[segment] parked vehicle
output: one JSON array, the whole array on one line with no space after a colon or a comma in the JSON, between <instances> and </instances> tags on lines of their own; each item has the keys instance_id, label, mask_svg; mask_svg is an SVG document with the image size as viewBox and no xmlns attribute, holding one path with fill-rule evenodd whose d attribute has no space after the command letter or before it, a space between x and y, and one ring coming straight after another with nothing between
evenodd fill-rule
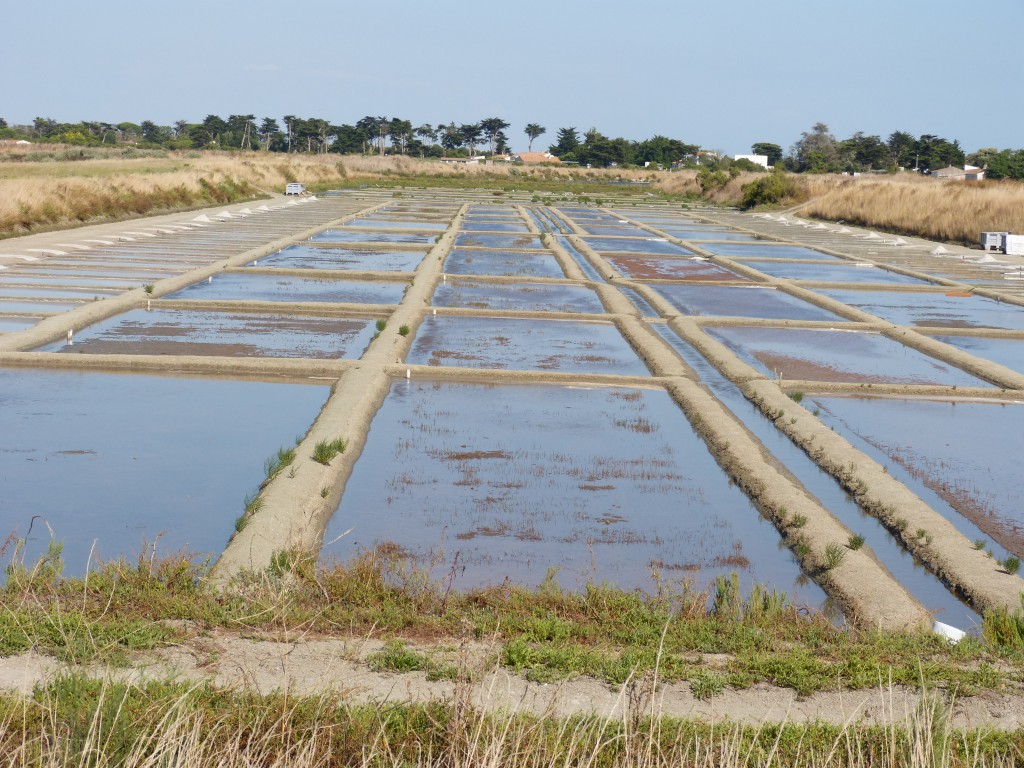
<instances>
[{"instance_id":1,"label":"parked vehicle","mask_svg":"<svg viewBox=\"0 0 1024 768\"><path fill-rule=\"evenodd\" d=\"M285 195L300 195L305 193L306 189L304 185L300 183L288 183L285 188Z\"/></svg>"}]
</instances>

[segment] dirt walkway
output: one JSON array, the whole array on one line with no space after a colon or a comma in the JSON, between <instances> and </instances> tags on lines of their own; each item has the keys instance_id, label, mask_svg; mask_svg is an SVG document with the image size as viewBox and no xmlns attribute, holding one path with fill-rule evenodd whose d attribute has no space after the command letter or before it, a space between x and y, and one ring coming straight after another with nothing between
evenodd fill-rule
<instances>
[{"instance_id":1,"label":"dirt walkway","mask_svg":"<svg viewBox=\"0 0 1024 768\"><path fill-rule=\"evenodd\" d=\"M484 710L560 716L593 715L617 720L636 712L711 722L730 721L754 725L774 722L882 725L907 720L921 701L920 691L885 684L869 689L820 692L801 699L793 690L760 683L745 689L726 688L711 697L698 698L688 682L660 683L652 698L650 677L620 687L582 676L553 683L534 683L496 663L501 647L493 642L465 642L460 647L410 644L409 649L456 668L476 681L472 684L428 679L425 672L397 673L373 669L370 658L385 646L382 640L353 637L345 639L306 636L291 638L244 638L220 631L209 634L196 632L179 646L137 655L127 668L77 668L95 677L137 682L170 680L206 684L263 694L284 690L296 695L340 694L353 703L449 701L466 696ZM959 728L987 726L1010 731L1024 726L1024 697L1017 687L954 698L952 726ZM0 689L30 695L33 688L74 669L42 655L26 654L0 659ZM706 654L701 657L711 673L728 661L728 657Z\"/></svg>"}]
</instances>

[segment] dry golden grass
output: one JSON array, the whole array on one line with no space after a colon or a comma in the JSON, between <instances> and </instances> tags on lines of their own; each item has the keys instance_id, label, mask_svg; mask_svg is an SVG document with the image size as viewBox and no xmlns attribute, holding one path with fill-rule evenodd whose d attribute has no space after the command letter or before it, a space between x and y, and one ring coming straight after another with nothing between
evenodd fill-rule
<instances>
[{"instance_id":1,"label":"dry golden grass","mask_svg":"<svg viewBox=\"0 0 1024 768\"><path fill-rule=\"evenodd\" d=\"M1010 181L1003 182L991 181L978 182L944 181L912 174L882 177L805 176L800 179L808 188L812 200L800 210L802 214L832 221L841 221L901 234L916 235L930 239L976 245L981 231L1024 231L1024 185Z\"/></svg>"},{"instance_id":2,"label":"dry golden grass","mask_svg":"<svg viewBox=\"0 0 1024 768\"><path fill-rule=\"evenodd\" d=\"M519 178L543 181L615 181L624 178L661 182L670 176L664 173L551 167L525 167L500 164L472 166L452 165L406 157L312 156L257 153L170 153L162 156L120 157L93 150L90 159L67 159L70 151L56 146L45 161L39 160L39 150L5 150L0 163L0 238L37 231L251 199L281 191L288 181L301 181L308 185L328 184L348 179L445 178L460 177L480 180L481 184L514 184Z\"/></svg>"}]
</instances>

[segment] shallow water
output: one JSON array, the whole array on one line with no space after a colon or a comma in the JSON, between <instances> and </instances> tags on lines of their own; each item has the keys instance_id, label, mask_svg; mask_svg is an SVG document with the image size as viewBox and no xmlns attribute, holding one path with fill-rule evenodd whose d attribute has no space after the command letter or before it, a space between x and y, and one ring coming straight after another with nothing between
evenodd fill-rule
<instances>
[{"instance_id":1,"label":"shallow water","mask_svg":"<svg viewBox=\"0 0 1024 768\"><path fill-rule=\"evenodd\" d=\"M0 277L0 286L15 286L36 285L49 286L53 285L60 286L78 286L119 291L139 287L139 283L130 280L106 278L80 278L65 276L39 275L29 274L25 272L19 272L17 276Z\"/></svg>"},{"instance_id":2,"label":"shallow water","mask_svg":"<svg viewBox=\"0 0 1024 768\"><path fill-rule=\"evenodd\" d=\"M453 249L445 260L444 269L447 273L498 276L523 276L565 278L564 273L555 257L548 253L533 253L523 252L463 249Z\"/></svg>"},{"instance_id":3,"label":"shallow water","mask_svg":"<svg viewBox=\"0 0 1024 768\"><path fill-rule=\"evenodd\" d=\"M469 221L464 221L461 226L461 230L467 232L516 232L528 234L530 229L520 220L499 221L484 219L476 219Z\"/></svg>"},{"instance_id":4,"label":"shallow water","mask_svg":"<svg viewBox=\"0 0 1024 768\"><path fill-rule=\"evenodd\" d=\"M749 281L749 279L724 267L702 260L668 257L632 256L605 256L606 260L624 276L641 280L646 279L674 279L698 282L707 281Z\"/></svg>"},{"instance_id":5,"label":"shallow water","mask_svg":"<svg viewBox=\"0 0 1024 768\"><path fill-rule=\"evenodd\" d=\"M329 543L351 527L352 532L323 549L322 559L346 559L358 551L386 543L430 566L437 577L452 573L456 590L509 580L530 586L541 583L549 567L557 567L560 586L577 589L590 581L607 581L625 589L653 587L652 568L671 580L690 578L701 588L718 575L738 570L745 590L755 581L786 591L797 602L819 607L825 600L817 586L806 583L788 551L780 548L778 535L720 469L665 391L622 388L525 387L397 381L373 422L368 440L325 538Z\"/></svg>"},{"instance_id":6,"label":"shallow water","mask_svg":"<svg viewBox=\"0 0 1024 768\"><path fill-rule=\"evenodd\" d=\"M700 246L706 250L717 255L733 257L742 257L762 259L769 258L801 259L816 260L831 260L837 262L844 262L843 259L808 248L793 246L735 243L708 243Z\"/></svg>"},{"instance_id":7,"label":"shallow water","mask_svg":"<svg viewBox=\"0 0 1024 768\"><path fill-rule=\"evenodd\" d=\"M659 317L660 315L656 309L637 291L629 286L617 285L616 289L627 298L634 307L645 317Z\"/></svg>"},{"instance_id":8,"label":"shallow water","mask_svg":"<svg viewBox=\"0 0 1024 768\"><path fill-rule=\"evenodd\" d=\"M408 358L409 363L470 368L487 368L646 376L650 372L612 323L494 318L447 317L427 316L417 334Z\"/></svg>"},{"instance_id":9,"label":"shallow water","mask_svg":"<svg viewBox=\"0 0 1024 768\"><path fill-rule=\"evenodd\" d=\"M963 336L934 336L935 339L951 345L976 356L983 358L1007 367L1020 373L1024 374L1024 340L1012 339Z\"/></svg>"},{"instance_id":10,"label":"shallow water","mask_svg":"<svg viewBox=\"0 0 1024 768\"><path fill-rule=\"evenodd\" d=\"M76 332L71 346L62 341L42 347L40 351L95 354L213 355L236 357L272 357L325 359L358 358L366 348L374 334L374 319L334 318L300 315L283 315L163 309L133 310Z\"/></svg>"},{"instance_id":11,"label":"shallow water","mask_svg":"<svg viewBox=\"0 0 1024 768\"><path fill-rule=\"evenodd\" d=\"M627 238L619 239L604 237L584 237L583 240L594 250L600 252L617 252L640 253L671 255L692 255L692 252L683 247L651 236L641 238Z\"/></svg>"},{"instance_id":12,"label":"shallow water","mask_svg":"<svg viewBox=\"0 0 1024 768\"><path fill-rule=\"evenodd\" d=\"M835 289L820 289L815 291L897 324L936 327L985 327L1024 330L1024 308L977 296L950 296L940 293L908 293Z\"/></svg>"},{"instance_id":13,"label":"shallow water","mask_svg":"<svg viewBox=\"0 0 1024 768\"><path fill-rule=\"evenodd\" d=\"M754 242L757 238L746 234L724 230L698 229L680 229L663 227L659 229L668 235L682 240L697 241L725 241Z\"/></svg>"},{"instance_id":14,"label":"shallow water","mask_svg":"<svg viewBox=\"0 0 1024 768\"><path fill-rule=\"evenodd\" d=\"M477 233L462 233L457 235L454 243L456 247L469 247L515 249L535 249L540 250L544 248L540 240L540 236L528 234L512 235Z\"/></svg>"},{"instance_id":15,"label":"shallow water","mask_svg":"<svg viewBox=\"0 0 1024 768\"><path fill-rule=\"evenodd\" d=\"M445 223L433 222L422 220L399 220L372 216L370 217L351 220L343 226L354 227L383 229L401 229L420 230L436 232L445 230L449 226Z\"/></svg>"},{"instance_id":16,"label":"shallow water","mask_svg":"<svg viewBox=\"0 0 1024 768\"><path fill-rule=\"evenodd\" d=\"M83 574L95 541L92 559L125 556L134 561L146 543L156 545L158 557L186 549L199 555L218 554L228 540L246 495L253 492L264 477L263 460L304 433L329 394L328 386L25 369L0 371L0 511L6 534L30 535L27 559L32 562L47 547L47 522L63 545L67 575Z\"/></svg>"},{"instance_id":17,"label":"shallow water","mask_svg":"<svg viewBox=\"0 0 1024 768\"><path fill-rule=\"evenodd\" d=\"M437 285L432 302L435 306L517 311L595 313L604 314L604 308L596 293L588 287L575 285L560 285L517 283L484 284L476 282L450 280Z\"/></svg>"},{"instance_id":18,"label":"shallow water","mask_svg":"<svg viewBox=\"0 0 1024 768\"><path fill-rule=\"evenodd\" d=\"M701 355L664 324L656 323L652 326L697 373L701 382L731 411L822 505L855 533L863 536L867 547L906 589L940 620L962 629L980 627L981 620L975 611L955 597L936 577L915 560L911 554L901 547L877 519L865 513L831 475L824 471L769 420L758 407L745 398L736 385L724 377Z\"/></svg>"},{"instance_id":19,"label":"shallow water","mask_svg":"<svg viewBox=\"0 0 1024 768\"><path fill-rule=\"evenodd\" d=\"M378 283L361 281L305 278L259 274L230 273L216 276L212 282L202 281L167 296L170 299L305 302L328 302L374 304L396 304L401 300L405 287L405 283Z\"/></svg>"},{"instance_id":20,"label":"shallow water","mask_svg":"<svg viewBox=\"0 0 1024 768\"><path fill-rule=\"evenodd\" d=\"M57 314L70 310L82 305L87 302L68 303L60 302L39 302L7 300L0 300L0 312L7 313L17 313L21 312Z\"/></svg>"},{"instance_id":21,"label":"shallow water","mask_svg":"<svg viewBox=\"0 0 1024 768\"><path fill-rule=\"evenodd\" d=\"M819 329L742 327L705 328L711 336L721 341L746 362L771 377L780 373L783 379L859 383L930 384L969 386L985 386L985 382L958 369L877 333Z\"/></svg>"},{"instance_id":22,"label":"shallow water","mask_svg":"<svg viewBox=\"0 0 1024 768\"><path fill-rule=\"evenodd\" d=\"M10 332L23 330L32 326L39 322L39 318L7 317L0 317L0 332Z\"/></svg>"},{"instance_id":23,"label":"shallow water","mask_svg":"<svg viewBox=\"0 0 1024 768\"><path fill-rule=\"evenodd\" d=\"M107 297L119 295L122 291L115 289L97 289L93 288L79 289L40 288L30 287L9 287L0 285L0 300L28 298L33 299L68 299L86 301L91 301L95 297Z\"/></svg>"},{"instance_id":24,"label":"shallow water","mask_svg":"<svg viewBox=\"0 0 1024 768\"><path fill-rule=\"evenodd\" d=\"M842 320L839 316L775 289L759 287L698 285L668 285L661 284L652 287L683 314L692 315L748 317L762 319L826 320Z\"/></svg>"},{"instance_id":25,"label":"shallow water","mask_svg":"<svg viewBox=\"0 0 1024 768\"><path fill-rule=\"evenodd\" d=\"M318 247L306 245L295 245L251 262L249 266L286 268L299 269L325 269L367 271L388 271L411 272L421 263L426 253L425 251L406 251Z\"/></svg>"},{"instance_id":26,"label":"shallow water","mask_svg":"<svg viewBox=\"0 0 1024 768\"><path fill-rule=\"evenodd\" d=\"M372 243L376 242L399 243L422 244L433 243L437 235L421 235L408 233L356 231L352 230L345 231L336 229L330 229L308 238L312 242L346 242L350 243L359 242Z\"/></svg>"},{"instance_id":27,"label":"shallow water","mask_svg":"<svg viewBox=\"0 0 1024 768\"><path fill-rule=\"evenodd\" d=\"M837 264L792 263L754 260L746 260L744 265L776 277L798 280L829 282L864 283L876 283L930 285L928 281L918 279L872 266L858 267L851 264Z\"/></svg>"},{"instance_id":28,"label":"shallow water","mask_svg":"<svg viewBox=\"0 0 1024 768\"><path fill-rule=\"evenodd\" d=\"M603 279L596 269L590 262L570 241L566 236L558 235L558 240L561 245L573 260L580 268L586 278L596 282L603 282Z\"/></svg>"},{"instance_id":29,"label":"shallow water","mask_svg":"<svg viewBox=\"0 0 1024 768\"><path fill-rule=\"evenodd\" d=\"M650 232L635 226L617 225L591 224L583 227L588 235L599 236L632 237L647 237L651 236Z\"/></svg>"},{"instance_id":30,"label":"shallow water","mask_svg":"<svg viewBox=\"0 0 1024 768\"><path fill-rule=\"evenodd\" d=\"M987 546L1001 559L1007 551L1024 558L1024 518L1019 501L1019 461L1024 449L1024 404L887 398L815 397L810 399L820 410L822 420L848 439L852 436L870 447L875 458L891 468L894 463L904 470L900 478L936 510L948 518L968 539L991 538L1002 547Z\"/></svg>"}]
</instances>

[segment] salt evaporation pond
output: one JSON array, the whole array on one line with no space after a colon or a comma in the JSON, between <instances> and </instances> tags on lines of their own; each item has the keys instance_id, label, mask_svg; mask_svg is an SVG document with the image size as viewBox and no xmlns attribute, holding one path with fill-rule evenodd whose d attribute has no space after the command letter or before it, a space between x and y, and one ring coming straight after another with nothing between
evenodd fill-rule
<instances>
[{"instance_id":1,"label":"salt evaporation pond","mask_svg":"<svg viewBox=\"0 0 1024 768\"><path fill-rule=\"evenodd\" d=\"M138 309L100 322L76 332L71 346L63 340L39 350L81 354L214 355L236 357L273 357L325 359L358 358L369 344L375 333L372 319L158 309L150 310Z\"/></svg>"},{"instance_id":2,"label":"salt evaporation pond","mask_svg":"<svg viewBox=\"0 0 1024 768\"><path fill-rule=\"evenodd\" d=\"M796 280L825 282L879 284L914 284L923 286L931 284L926 281L873 266L858 267L851 263L820 264L810 263L794 263L774 261L748 260L743 263L747 266L776 277Z\"/></svg>"},{"instance_id":3,"label":"salt evaporation pond","mask_svg":"<svg viewBox=\"0 0 1024 768\"><path fill-rule=\"evenodd\" d=\"M750 279L726 268L702 259L692 259L673 257L643 256L639 255L631 256L620 255L603 257L616 269L625 276L636 279L676 279L696 282L711 281L748 281Z\"/></svg>"},{"instance_id":4,"label":"salt evaporation pond","mask_svg":"<svg viewBox=\"0 0 1024 768\"><path fill-rule=\"evenodd\" d=\"M306 432L330 392L324 385L24 369L0 371L0 506L6 534L29 538L26 556L31 562L47 549L47 522L63 545L67 574L83 574L90 559L136 558L146 545L155 545L158 556L185 550L202 556L219 554L230 536L247 494L253 493L264 477L264 459Z\"/></svg>"},{"instance_id":5,"label":"salt evaporation pond","mask_svg":"<svg viewBox=\"0 0 1024 768\"><path fill-rule=\"evenodd\" d=\"M165 297L172 299L263 301L294 302L324 302L370 304L399 304L406 287L406 283L384 283L350 280L322 279L264 274L228 273L214 277L213 282L201 281Z\"/></svg>"},{"instance_id":6,"label":"salt evaporation pond","mask_svg":"<svg viewBox=\"0 0 1024 768\"><path fill-rule=\"evenodd\" d=\"M702 588L719 575L739 571L745 589L756 581L786 591L794 602L821 607L825 598L818 587L806 581L776 532L720 469L670 397L660 389L498 386L397 380L373 422L368 441L327 530L322 559L345 560L361 551L381 546L410 557L439 577L453 572L455 589L503 582L538 585L551 567L558 568L557 582L568 589L603 580L625 588L653 588L652 569L669 579L691 579Z\"/></svg>"},{"instance_id":7,"label":"salt evaporation pond","mask_svg":"<svg viewBox=\"0 0 1024 768\"><path fill-rule=\"evenodd\" d=\"M470 221L464 221L461 226L461 230L469 232L517 232L527 234L529 233L529 229L521 219L517 221L498 221L483 219L475 219Z\"/></svg>"},{"instance_id":8,"label":"salt evaporation pond","mask_svg":"<svg viewBox=\"0 0 1024 768\"><path fill-rule=\"evenodd\" d=\"M603 314L604 308L596 293L588 286L528 283L496 283L492 284L452 280L438 284L433 297L433 305L440 307L452 307L515 311L559 312Z\"/></svg>"},{"instance_id":9,"label":"salt evaporation pond","mask_svg":"<svg viewBox=\"0 0 1024 768\"><path fill-rule=\"evenodd\" d=\"M756 238L750 235L729 231L718 231L707 229L677 229L666 227L658 229L666 234L675 238L686 241L748 241L753 242Z\"/></svg>"},{"instance_id":10,"label":"salt evaporation pond","mask_svg":"<svg viewBox=\"0 0 1024 768\"><path fill-rule=\"evenodd\" d=\"M911 293L830 289L816 291L830 297L896 324L935 327L960 328L994 328L1024 330L1024 308L977 296L948 295L939 293Z\"/></svg>"},{"instance_id":11,"label":"salt evaporation pond","mask_svg":"<svg viewBox=\"0 0 1024 768\"><path fill-rule=\"evenodd\" d=\"M330 247L318 247L307 245L295 245L278 252L251 262L248 266L300 269L333 269L340 270L413 272L426 255L425 251L410 251L375 249L357 249Z\"/></svg>"},{"instance_id":12,"label":"salt evaporation pond","mask_svg":"<svg viewBox=\"0 0 1024 768\"><path fill-rule=\"evenodd\" d=\"M1024 340L1018 339L965 336L953 336L946 335L932 337L937 340L951 345L978 357L983 358L1024 374Z\"/></svg>"},{"instance_id":13,"label":"salt evaporation pond","mask_svg":"<svg viewBox=\"0 0 1024 768\"><path fill-rule=\"evenodd\" d=\"M485 233L463 233L456 236L455 247L473 247L503 249L535 249L540 250L544 248L539 236L527 234L517 235L489 234Z\"/></svg>"},{"instance_id":14,"label":"salt evaporation pond","mask_svg":"<svg viewBox=\"0 0 1024 768\"><path fill-rule=\"evenodd\" d=\"M816 397L810 398L824 422L845 436L857 438L882 454L881 459L897 463L912 477L938 496L945 505L932 504L940 513L946 504L956 512L946 516L971 540L977 538L978 529L1018 557L1024 557L1024 513L1021 508L1019 482L1020 458L1024 453L1024 403L882 398Z\"/></svg>"},{"instance_id":15,"label":"salt evaporation pond","mask_svg":"<svg viewBox=\"0 0 1024 768\"><path fill-rule=\"evenodd\" d=\"M760 319L825 320L843 321L838 315L773 288L763 287L700 285L677 285L659 284L652 287L683 314L692 315L746 317Z\"/></svg>"},{"instance_id":16,"label":"salt evaporation pond","mask_svg":"<svg viewBox=\"0 0 1024 768\"><path fill-rule=\"evenodd\" d=\"M844 330L748 327L705 328L709 334L723 342L742 359L769 376L781 375L783 379L857 383L932 384L966 386L987 386L985 382L943 362L901 344L877 333Z\"/></svg>"},{"instance_id":17,"label":"salt evaporation pond","mask_svg":"<svg viewBox=\"0 0 1024 768\"><path fill-rule=\"evenodd\" d=\"M811 249L797 246L737 243L707 243L700 246L705 250L718 255L730 257L763 259L767 258L790 259L823 260L830 260L836 262L843 262L841 258Z\"/></svg>"},{"instance_id":18,"label":"salt evaporation pond","mask_svg":"<svg viewBox=\"0 0 1024 768\"><path fill-rule=\"evenodd\" d=\"M548 253L534 253L493 250L453 249L444 262L444 270L451 274L522 277L540 277L565 278L564 273L555 257Z\"/></svg>"},{"instance_id":19,"label":"salt evaporation pond","mask_svg":"<svg viewBox=\"0 0 1024 768\"><path fill-rule=\"evenodd\" d=\"M352 243L356 242L379 243L425 244L434 242L436 235L425 235L409 233L364 231L356 230L345 231L334 229L329 229L315 235L308 239L312 242L339 242Z\"/></svg>"},{"instance_id":20,"label":"salt evaporation pond","mask_svg":"<svg viewBox=\"0 0 1024 768\"><path fill-rule=\"evenodd\" d=\"M649 236L641 238L586 237L582 238L592 250L599 252L613 252L646 253L660 255L693 255L693 252L683 247L664 240Z\"/></svg>"},{"instance_id":21,"label":"salt evaporation pond","mask_svg":"<svg viewBox=\"0 0 1024 768\"><path fill-rule=\"evenodd\" d=\"M411 363L438 366L552 371L582 373L643 376L649 375L647 368L612 323L452 316L427 316L417 334L408 358Z\"/></svg>"}]
</instances>

